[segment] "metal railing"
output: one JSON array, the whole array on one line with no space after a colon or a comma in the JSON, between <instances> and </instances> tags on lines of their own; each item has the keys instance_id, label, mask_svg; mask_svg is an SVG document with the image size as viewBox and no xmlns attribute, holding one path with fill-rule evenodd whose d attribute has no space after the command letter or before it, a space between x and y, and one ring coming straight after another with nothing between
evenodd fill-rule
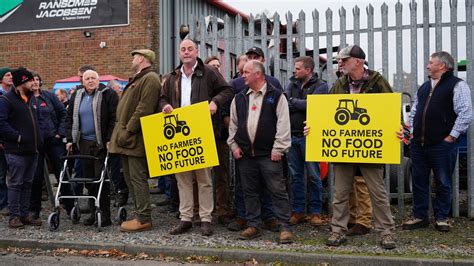
<instances>
[{"instance_id":1,"label":"metal railing","mask_svg":"<svg viewBox=\"0 0 474 266\"><path fill-rule=\"evenodd\" d=\"M473 0L464 0L464 6L458 5L458 0L449 0L449 10L443 10L443 1L439 0L432 1L424 0L420 6L422 13L418 12L418 3L413 0L409 2L409 24L403 24L404 12L403 5L398 1L390 11L388 5L383 3L380 8L380 17L376 16L372 4L366 7L366 17L362 17L359 6L352 7L352 29L347 29L347 16L345 7L339 9L338 30L334 25L333 12L330 8L325 11L325 20L320 19L320 13L316 8L311 12L312 20L307 22L305 12L301 11L293 24L293 16L289 11L285 16L290 23L282 26L279 14L275 13L270 19L265 14L255 17L250 14L247 30L243 30L242 18L238 16L234 17L224 16L224 28L219 30L215 16L211 21L211 28L198 26L205 25L204 17L195 18L190 24L190 37L195 39L201 44L200 57L204 59L210 55L219 55L223 58L222 63L224 77L229 80L235 70L235 57L242 54L252 46L261 46L266 59L265 65L284 86L293 72L293 60L296 55L311 55L319 68L321 76L331 87L336 79L333 58L337 47L353 43L361 45L367 53L367 63L369 68L379 70L388 81L390 74L394 74L392 84L395 92L407 91L413 95L427 74L425 67L431 54L436 51L445 50L451 53L455 60L455 74L459 74L457 60L466 59L466 73L465 78L469 85L473 94L474 84L473 17ZM472 149L474 144L473 129L471 126L467 134L467 212L469 217L474 217L474 178L473 174L474 160ZM404 192L404 187L406 160L402 160L401 167L396 167L397 185L398 193L391 193L391 198L398 198L399 215L404 215L404 200L411 195ZM459 170L457 164L453 180L453 217L459 217ZM386 188L390 191L390 178L385 179ZM458 13L465 16L465 21L458 21ZM434 16L430 16L430 6L434 4ZM386 176L390 176L391 165L386 170ZM405 68L409 68L410 75L405 75ZM330 197L332 197L333 185L330 185ZM320 31L321 24L325 25L325 31ZM312 27L312 32L306 32L307 27ZM389 26L389 17L395 20ZM361 17L367 24L362 26ZM234 29L230 29L229 25L235 25ZM376 19L380 25L375 26ZM460 53L466 57L460 58ZM460 35L460 31L466 33ZM422 60L418 59L422 54ZM268 34L270 28L272 33Z\"/></svg>"}]
</instances>

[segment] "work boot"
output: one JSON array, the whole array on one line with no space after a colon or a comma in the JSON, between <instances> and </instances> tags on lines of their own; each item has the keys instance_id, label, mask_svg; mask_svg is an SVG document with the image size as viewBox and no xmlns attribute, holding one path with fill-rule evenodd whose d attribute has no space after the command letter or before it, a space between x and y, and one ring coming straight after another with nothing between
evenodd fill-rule
<instances>
[{"instance_id":1,"label":"work boot","mask_svg":"<svg viewBox=\"0 0 474 266\"><path fill-rule=\"evenodd\" d=\"M21 221L19 217L15 217L9 220L9 227L12 228L18 229L22 229L24 228L24 224Z\"/></svg>"},{"instance_id":2,"label":"work boot","mask_svg":"<svg viewBox=\"0 0 474 266\"><path fill-rule=\"evenodd\" d=\"M263 223L263 229L270 230L268 231L275 232L279 232L280 230L280 225L277 220L276 218L272 218L265 220Z\"/></svg>"},{"instance_id":3,"label":"work boot","mask_svg":"<svg viewBox=\"0 0 474 266\"><path fill-rule=\"evenodd\" d=\"M240 240L250 240L261 236L261 234L260 230L255 227L249 227L241 233L239 237Z\"/></svg>"},{"instance_id":4,"label":"work boot","mask_svg":"<svg viewBox=\"0 0 474 266\"><path fill-rule=\"evenodd\" d=\"M245 219L238 217L226 227L230 231L240 231L245 229L246 227L247 229L247 222Z\"/></svg>"},{"instance_id":5,"label":"work boot","mask_svg":"<svg viewBox=\"0 0 474 266\"><path fill-rule=\"evenodd\" d=\"M356 224L351 228L347 234L347 236L365 235L370 233L371 231L371 229L365 226L360 224Z\"/></svg>"},{"instance_id":6,"label":"work boot","mask_svg":"<svg viewBox=\"0 0 474 266\"><path fill-rule=\"evenodd\" d=\"M40 218L39 217L35 218L31 215L29 215L25 217L20 217L20 221L25 225L37 226L41 226L42 224L42 222Z\"/></svg>"},{"instance_id":7,"label":"work boot","mask_svg":"<svg viewBox=\"0 0 474 266\"><path fill-rule=\"evenodd\" d=\"M152 229L152 225L151 221L147 222L142 222L135 218L135 219L123 222L120 227L120 230L123 232L136 232L147 231Z\"/></svg>"},{"instance_id":8,"label":"work boot","mask_svg":"<svg viewBox=\"0 0 474 266\"><path fill-rule=\"evenodd\" d=\"M288 244L293 243L293 240L294 236L292 232L290 230L286 229L282 229L280 232L280 234L279 238L278 243L283 244Z\"/></svg>"},{"instance_id":9,"label":"work boot","mask_svg":"<svg viewBox=\"0 0 474 266\"><path fill-rule=\"evenodd\" d=\"M448 220L437 220L435 223L435 229L441 232L449 232L449 225L447 221Z\"/></svg>"},{"instance_id":10,"label":"work boot","mask_svg":"<svg viewBox=\"0 0 474 266\"><path fill-rule=\"evenodd\" d=\"M293 212L289 221L290 226L291 225L295 225L306 221L306 215L302 213L299 213Z\"/></svg>"},{"instance_id":11,"label":"work boot","mask_svg":"<svg viewBox=\"0 0 474 266\"><path fill-rule=\"evenodd\" d=\"M192 228L193 224L191 221L180 221L180 223L172 230L170 232L171 235L177 235L182 234L188 231Z\"/></svg>"},{"instance_id":12,"label":"work boot","mask_svg":"<svg viewBox=\"0 0 474 266\"><path fill-rule=\"evenodd\" d=\"M394 235L392 233L388 232L384 233L381 233L380 238L380 242L381 246L385 249L392 249L396 248L396 244L394 239Z\"/></svg>"},{"instance_id":13,"label":"work boot","mask_svg":"<svg viewBox=\"0 0 474 266\"><path fill-rule=\"evenodd\" d=\"M211 222L203 222L205 221L201 222L201 234L204 236L211 236L213 234L213 230L212 227Z\"/></svg>"},{"instance_id":14,"label":"work boot","mask_svg":"<svg viewBox=\"0 0 474 266\"><path fill-rule=\"evenodd\" d=\"M322 219L320 214L314 214L309 217L309 223L313 226L320 226L325 224L323 220Z\"/></svg>"},{"instance_id":15,"label":"work boot","mask_svg":"<svg viewBox=\"0 0 474 266\"><path fill-rule=\"evenodd\" d=\"M346 236L344 234L336 232L331 232L330 237L327 239L326 244L328 246L340 246L341 244L346 242L347 240Z\"/></svg>"}]
</instances>

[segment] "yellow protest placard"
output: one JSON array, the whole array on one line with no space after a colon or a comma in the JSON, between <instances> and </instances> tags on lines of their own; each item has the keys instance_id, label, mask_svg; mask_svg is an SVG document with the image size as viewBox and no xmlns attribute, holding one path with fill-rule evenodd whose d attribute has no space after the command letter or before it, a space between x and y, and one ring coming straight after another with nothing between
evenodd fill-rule
<instances>
[{"instance_id":1,"label":"yellow protest placard","mask_svg":"<svg viewBox=\"0 0 474 266\"><path fill-rule=\"evenodd\" d=\"M141 124L143 135L149 171L151 177L159 176L215 166L219 164L211 118L207 101L180 108L174 109L172 113L168 114L159 113L141 118Z\"/></svg>"},{"instance_id":2,"label":"yellow protest placard","mask_svg":"<svg viewBox=\"0 0 474 266\"><path fill-rule=\"evenodd\" d=\"M323 95L308 95L307 124L311 129L306 141L306 161L333 162L376 163L400 164L400 142L396 135L400 128L401 120L401 93L379 93L375 94L345 94Z\"/></svg>"}]
</instances>

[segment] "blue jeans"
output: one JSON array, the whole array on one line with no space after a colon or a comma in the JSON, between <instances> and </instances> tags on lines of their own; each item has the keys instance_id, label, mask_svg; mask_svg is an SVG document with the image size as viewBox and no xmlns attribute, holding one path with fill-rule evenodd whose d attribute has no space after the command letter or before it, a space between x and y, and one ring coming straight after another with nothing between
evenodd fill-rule
<instances>
[{"instance_id":1,"label":"blue jeans","mask_svg":"<svg viewBox=\"0 0 474 266\"><path fill-rule=\"evenodd\" d=\"M428 212L430 196L429 191L430 185L429 178L431 170L434 172L434 179L436 186L436 196L433 203L433 207L436 220L445 220L449 214L452 204L452 175L454 170L457 154L458 143L449 143L443 141L431 146L422 146L418 143L412 142L411 147L412 171L413 195L413 211L414 217L419 219L428 220Z\"/></svg>"},{"instance_id":2,"label":"blue jeans","mask_svg":"<svg viewBox=\"0 0 474 266\"><path fill-rule=\"evenodd\" d=\"M29 209L33 177L36 169L38 156L37 154L26 155L6 154L8 164L11 176L10 182L8 186L8 202L10 213L10 219L17 217L25 217L29 215Z\"/></svg>"},{"instance_id":3,"label":"blue jeans","mask_svg":"<svg viewBox=\"0 0 474 266\"><path fill-rule=\"evenodd\" d=\"M288 156L289 167L292 178L292 187L293 197L292 206L293 212L300 213L305 213L306 197L308 193L309 199L308 210L308 214L320 214L322 207L322 199L323 189L320 177L320 172L319 163L315 162L305 162L305 143L306 145L305 137L300 137L292 136L292 144ZM307 181L308 186L306 194L305 173L305 167L306 165Z\"/></svg>"},{"instance_id":4,"label":"blue jeans","mask_svg":"<svg viewBox=\"0 0 474 266\"><path fill-rule=\"evenodd\" d=\"M0 151L0 210L8 206L8 189L6 183L7 170L8 168L6 160L5 153L2 151Z\"/></svg>"},{"instance_id":5,"label":"blue jeans","mask_svg":"<svg viewBox=\"0 0 474 266\"><path fill-rule=\"evenodd\" d=\"M244 198L244 193L242 187L242 183L240 175L240 170L239 168L240 160L236 160L235 163L234 197L234 204L236 215L236 217L240 218L245 219L246 215L246 210ZM272 209L272 202L270 194L266 186L260 193L260 202L262 207L261 214L262 220L274 219L275 215Z\"/></svg>"},{"instance_id":6,"label":"blue jeans","mask_svg":"<svg viewBox=\"0 0 474 266\"><path fill-rule=\"evenodd\" d=\"M241 176L242 187L244 192L247 222L248 226L260 228L261 220L265 220L262 216L261 195L265 188L270 192L271 198L274 203L273 207L275 212L276 217L283 228L288 228L289 218L290 220L291 208L289 202L289 198L286 190L285 179L283 173L282 161L275 162L270 160L270 156L254 157L243 156L239 161L239 165Z\"/></svg>"}]
</instances>

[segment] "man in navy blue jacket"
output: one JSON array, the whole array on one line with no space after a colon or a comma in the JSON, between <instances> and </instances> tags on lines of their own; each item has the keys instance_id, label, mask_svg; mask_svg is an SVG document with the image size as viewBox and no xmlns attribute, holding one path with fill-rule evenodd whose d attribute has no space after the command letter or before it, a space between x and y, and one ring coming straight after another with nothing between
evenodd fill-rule
<instances>
[{"instance_id":1,"label":"man in navy blue jacket","mask_svg":"<svg viewBox=\"0 0 474 266\"><path fill-rule=\"evenodd\" d=\"M288 154L289 167L292 178L293 199L292 204L293 212L289 224L294 225L308 220L311 225L318 226L323 224L321 217L323 187L320 178L320 172L319 163L315 162L305 162L305 150L306 142L303 133L304 121L306 121L307 99L307 95L316 94L328 94L328 87L327 83L318 78L317 74L313 72L315 65L313 59L307 56L295 58L295 67L294 76L290 78L290 82L286 88L285 93L288 98L290 116L292 144ZM308 204L307 217L305 208L307 200L305 195L309 195ZM305 167L307 175L307 190L305 190Z\"/></svg>"},{"instance_id":2,"label":"man in navy blue jacket","mask_svg":"<svg viewBox=\"0 0 474 266\"><path fill-rule=\"evenodd\" d=\"M12 71L14 87L7 94L0 97L0 134L3 137L6 156L11 176L10 182L8 186L8 202L10 213L9 226L12 228L22 228L26 225L33 225L33 220L29 213L29 208L32 182L37 163L38 151L42 144L42 140L40 130L41 118L38 111L36 100L32 93L33 79L33 74L24 68L20 68Z\"/></svg>"}]
</instances>

